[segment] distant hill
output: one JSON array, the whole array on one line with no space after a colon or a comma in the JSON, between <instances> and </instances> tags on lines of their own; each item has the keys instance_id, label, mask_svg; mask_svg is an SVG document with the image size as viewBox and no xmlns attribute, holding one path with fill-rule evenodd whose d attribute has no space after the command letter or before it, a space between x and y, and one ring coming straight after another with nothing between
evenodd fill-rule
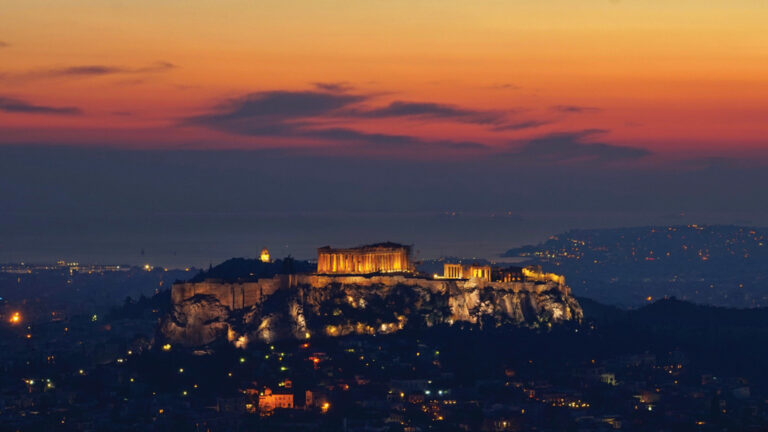
<instances>
[{"instance_id":1,"label":"distant hill","mask_svg":"<svg viewBox=\"0 0 768 432\"><path fill-rule=\"evenodd\" d=\"M543 243L508 250L504 256L529 258L528 263L540 264L547 270L563 274L576 295L589 297L605 303L630 306L638 306L658 298L673 296L698 303L734 307L755 307L768 306L768 229L727 225L708 226L685 225L586 230L574 230L551 237Z\"/></svg>"},{"instance_id":2,"label":"distant hill","mask_svg":"<svg viewBox=\"0 0 768 432\"><path fill-rule=\"evenodd\" d=\"M583 310L585 319L607 324L615 323L624 320L629 320L645 323L650 326L659 326L684 328L701 327L768 329L768 307L746 309L730 308L695 304L672 297L659 300L638 309L629 310L603 304L591 299L581 297L577 299Z\"/></svg>"},{"instance_id":3,"label":"distant hill","mask_svg":"<svg viewBox=\"0 0 768 432\"><path fill-rule=\"evenodd\" d=\"M768 329L768 308L740 309L699 305L673 298L660 300L637 310L629 312L630 317L637 320L642 320L657 326L663 326L671 328L680 328L689 327L727 329Z\"/></svg>"},{"instance_id":4,"label":"distant hill","mask_svg":"<svg viewBox=\"0 0 768 432\"><path fill-rule=\"evenodd\" d=\"M575 297L583 309L584 319L593 320L601 322L611 322L626 317L628 311L615 306L602 304L592 299L581 297Z\"/></svg>"},{"instance_id":5,"label":"distant hill","mask_svg":"<svg viewBox=\"0 0 768 432\"><path fill-rule=\"evenodd\" d=\"M586 325L591 328L595 337L581 342L595 345L583 349L596 352L603 350L607 353L653 352L658 356L675 356L677 352L685 353L680 361L694 359L701 371L719 371L723 374L750 377L768 385L768 371L764 368L763 361L768 355L768 308L738 309L701 305L672 298L659 300L635 310L621 309L584 298L579 298Z\"/></svg>"}]
</instances>

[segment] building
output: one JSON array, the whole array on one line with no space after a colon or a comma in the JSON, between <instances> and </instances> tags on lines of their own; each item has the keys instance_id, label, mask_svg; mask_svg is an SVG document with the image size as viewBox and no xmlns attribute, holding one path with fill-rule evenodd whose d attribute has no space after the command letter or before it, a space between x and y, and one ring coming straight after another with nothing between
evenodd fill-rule
<instances>
[{"instance_id":1,"label":"building","mask_svg":"<svg viewBox=\"0 0 768 432\"><path fill-rule=\"evenodd\" d=\"M444 272L442 276L435 275L435 279L459 279L468 280L474 278L490 282L502 282L506 283L515 282L554 283L560 286L565 286L565 276L543 272L540 266L514 267L514 266L503 268L488 265L474 264L467 265L458 263L444 263Z\"/></svg>"},{"instance_id":2,"label":"building","mask_svg":"<svg viewBox=\"0 0 768 432\"><path fill-rule=\"evenodd\" d=\"M413 272L413 266L410 260L411 250L410 246L387 242L346 249L335 249L328 246L318 249L317 274L360 274Z\"/></svg>"},{"instance_id":3,"label":"building","mask_svg":"<svg viewBox=\"0 0 768 432\"><path fill-rule=\"evenodd\" d=\"M446 263L444 266L444 273L443 278L448 279L468 279L477 278L482 280L491 281L492 279L492 269L490 265L479 265L477 264L467 265L452 263Z\"/></svg>"},{"instance_id":4,"label":"building","mask_svg":"<svg viewBox=\"0 0 768 432\"><path fill-rule=\"evenodd\" d=\"M267 414L278 408L285 408L289 409L294 408L294 397L292 393L273 393L271 389L265 388L262 394L259 395L258 407L261 414Z\"/></svg>"},{"instance_id":5,"label":"building","mask_svg":"<svg viewBox=\"0 0 768 432\"><path fill-rule=\"evenodd\" d=\"M271 261L270 254L267 248L263 248L261 251L260 256L260 261L266 263L272 262Z\"/></svg>"}]
</instances>

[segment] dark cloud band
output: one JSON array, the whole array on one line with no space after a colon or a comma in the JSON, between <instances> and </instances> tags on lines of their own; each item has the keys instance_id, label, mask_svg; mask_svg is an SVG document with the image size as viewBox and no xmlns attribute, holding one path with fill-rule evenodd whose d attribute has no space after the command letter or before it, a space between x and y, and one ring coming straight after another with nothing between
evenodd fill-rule
<instances>
[{"instance_id":1,"label":"dark cloud band","mask_svg":"<svg viewBox=\"0 0 768 432\"><path fill-rule=\"evenodd\" d=\"M42 114L55 115L78 115L82 114L82 110L76 107L57 107L33 104L19 99L0 96L0 111L11 113Z\"/></svg>"},{"instance_id":2,"label":"dark cloud band","mask_svg":"<svg viewBox=\"0 0 768 432\"><path fill-rule=\"evenodd\" d=\"M64 78L81 78L117 75L144 74L167 72L178 67L170 62L162 61L141 67L129 67L109 65L80 65L49 69L39 69L16 75L10 75L20 79Z\"/></svg>"}]
</instances>

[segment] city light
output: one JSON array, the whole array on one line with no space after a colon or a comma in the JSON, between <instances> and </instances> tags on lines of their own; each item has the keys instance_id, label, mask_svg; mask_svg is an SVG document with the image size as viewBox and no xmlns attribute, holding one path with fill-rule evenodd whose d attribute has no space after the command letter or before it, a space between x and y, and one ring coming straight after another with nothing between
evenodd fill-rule
<instances>
[{"instance_id":1,"label":"city light","mask_svg":"<svg viewBox=\"0 0 768 432\"><path fill-rule=\"evenodd\" d=\"M20 313L21 312L14 312L9 319L9 322L12 324L17 324L21 322L22 321L22 317Z\"/></svg>"}]
</instances>

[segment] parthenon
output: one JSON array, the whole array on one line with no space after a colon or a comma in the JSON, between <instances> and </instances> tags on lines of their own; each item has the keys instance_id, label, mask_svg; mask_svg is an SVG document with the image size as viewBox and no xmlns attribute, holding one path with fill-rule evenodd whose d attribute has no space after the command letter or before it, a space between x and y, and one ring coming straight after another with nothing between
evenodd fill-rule
<instances>
[{"instance_id":1,"label":"parthenon","mask_svg":"<svg viewBox=\"0 0 768 432\"><path fill-rule=\"evenodd\" d=\"M380 243L358 247L343 249L335 249L328 246L318 249L317 274L357 274L390 273L413 272L413 267L410 261L410 246L401 245L396 243Z\"/></svg>"}]
</instances>

